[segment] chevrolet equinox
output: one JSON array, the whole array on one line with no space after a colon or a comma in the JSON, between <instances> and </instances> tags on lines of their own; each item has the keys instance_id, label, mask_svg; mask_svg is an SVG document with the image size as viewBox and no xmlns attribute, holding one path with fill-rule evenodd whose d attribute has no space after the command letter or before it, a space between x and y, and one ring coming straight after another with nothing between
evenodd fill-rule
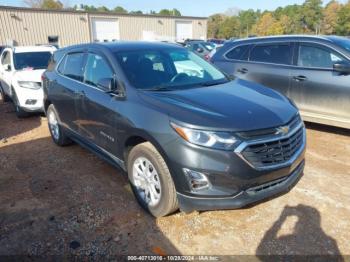
<instances>
[{"instance_id":1,"label":"chevrolet equinox","mask_svg":"<svg viewBox=\"0 0 350 262\"><path fill-rule=\"evenodd\" d=\"M258 84L239 79L230 79L213 66L198 56L182 47L173 44L138 42L122 42L118 43L94 43L68 47L56 51L46 71L42 76L44 91L44 102L49 128L53 141L61 147L74 141L93 151L101 157L126 171L133 191L139 203L155 217L164 216L173 212L179 208L183 211L225 209L238 208L286 192L296 183L303 173L305 144L305 127L294 104L281 94Z\"/></svg>"}]
</instances>

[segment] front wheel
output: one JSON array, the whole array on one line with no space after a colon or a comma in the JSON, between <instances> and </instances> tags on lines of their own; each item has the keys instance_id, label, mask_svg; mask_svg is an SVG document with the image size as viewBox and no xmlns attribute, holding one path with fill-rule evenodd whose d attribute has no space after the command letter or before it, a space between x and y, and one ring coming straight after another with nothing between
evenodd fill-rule
<instances>
[{"instance_id":1,"label":"front wheel","mask_svg":"<svg viewBox=\"0 0 350 262\"><path fill-rule=\"evenodd\" d=\"M58 120L58 116L56 111L54 105L51 104L48 108L47 111L47 117L49 130L52 138L55 143L60 146L65 146L71 144L72 142L66 135L64 131L60 125Z\"/></svg>"},{"instance_id":2,"label":"front wheel","mask_svg":"<svg viewBox=\"0 0 350 262\"><path fill-rule=\"evenodd\" d=\"M16 116L19 118L23 118L28 117L29 113L23 110L21 106L20 105L17 95L14 89L12 89L12 98L15 109Z\"/></svg>"},{"instance_id":3,"label":"front wheel","mask_svg":"<svg viewBox=\"0 0 350 262\"><path fill-rule=\"evenodd\" d=\"M10 100L9 96L6 94L1 85L0 83L0 91L2 98L3 102L9 102Z\"/></svg>"},{"instance_id":4,"label":"front wheel","mask_svg":"<svg viewBox=\"0 0 350 262\"><path fill-rule=\"evenodd\" d=\"M175 187L168 168L163 158L152 144L148 142L135 146L130 152L128 159L128 174L130 183L133 191L138 201L142 207L151 213L154 217L161 217L170 214L178 209L178 204Z\"/></svg>"}]
</instances>

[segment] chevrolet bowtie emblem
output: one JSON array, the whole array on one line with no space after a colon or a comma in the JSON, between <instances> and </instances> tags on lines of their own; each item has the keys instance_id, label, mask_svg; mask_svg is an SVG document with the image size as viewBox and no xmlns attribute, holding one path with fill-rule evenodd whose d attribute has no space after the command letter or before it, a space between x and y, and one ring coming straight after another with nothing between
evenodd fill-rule
<instances>
[{"instance_id":1,"label":"chevrolet bowtie emblem","mask_svg":"<svg viewBox=\"0 0 350 262\"><path fill-rule=\"evenodd\" d=\"M290 126L283 126L276 128L276 130L275 134L278 135L284 135L288 134L290 128L288 127Z\"/></svg>"}]
</instances>

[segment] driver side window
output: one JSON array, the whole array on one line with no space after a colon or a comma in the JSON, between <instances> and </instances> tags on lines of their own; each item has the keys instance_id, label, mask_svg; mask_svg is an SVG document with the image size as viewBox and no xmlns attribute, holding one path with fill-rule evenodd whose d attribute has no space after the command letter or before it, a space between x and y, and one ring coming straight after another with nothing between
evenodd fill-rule
<instances>
[{"instance_id":1,"label":"driver side window","mask_svg":"<svg viewBox=\"0 0 350 262\"><path fill-rule=\"evenodd\" d=\"M314 68L318 68L331 69L335 63L345 61L340 55L329 49L317 46L302 44L299 47L298 66L303 67Z\"/></svg>"},{"instance_id":2,"label":"driver side window","mask_svg":"<svg viewBox=\"0 0 350 262\"><path fill-rule=\"evenodd\" d=\"M104 58L99 55L95 54L89 53L87 58L87 62L85 67L84 78L84 82L90 85L101 88L103 87L99 86L99 82L104 79L112 79L113 77L113 72L108 63Z\"/></svg>"}]
</instances>

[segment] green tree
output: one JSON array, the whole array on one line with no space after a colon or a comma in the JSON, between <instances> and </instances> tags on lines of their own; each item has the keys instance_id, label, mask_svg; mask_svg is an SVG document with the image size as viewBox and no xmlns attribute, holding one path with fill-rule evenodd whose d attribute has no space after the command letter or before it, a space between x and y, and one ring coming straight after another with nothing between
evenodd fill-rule
<instances>
[{"instance_id":1,"label":"green tree","mask_svg":"<svg viewBox=\"0 0 350 262\"><path fill-rule=\"evenodd\" d=\"M144 13L140 10L136 10L138 11L131 11L128 13L133 14L142 14Z\"/></svg>"},{"instance_id":2,"label":"green tree","mask_svg":"<svg viewBox=\"0 0 350 262\"><path fill-rule=\"evenodd\" d=\"M171 10L167 9L163 9L159 11L159 15L168 16L181 16L181 15L180 11L174 8L174 9Z\"/></svg>"},{"instance_id":3,"label":"green tree","mask_svg":"<svg viewBox=\"0 0 350 262\"><path fill-rule=\"evenodd\" d=\"M335 27L336 34L341 35L349 36L350 34L350 0L348 3L344 5L338 13L338 18L336 28Z\"/></svg>"},{"instance_id":4,"label":"green tree","mask_svg":"<svg viewBox=\"0 0 350 262\"><path fill-rule=\"evenodd\" d=\"M63 5L60 1L50 0L25 0L23 1L25 5L34 8L52 9L63 9Z\"/></svg>"},{"instance_id":5,"label":"green tree","mask_svg":"<svg viewBox=\"0 0 350 262\"><path fill-rule=\"evenodd\" d=\"M113 12L118 13L124 13L122 14L128 13L128 11L122 7L120 6L118 6L114 8L113 11Z\"/></svg>"},{"instance_id":6,"label":"green tree","mask_svg":"<svg viewBox=\"0 0 350 262\"><path fill-rule=\"evenodd\" d=\"M211 38L218 38L219 31L222 24L225 18L226 17L221 14L216 14L209 17L207 27L208 25L208 37Z\"/></svg>"},{"instance_id":7,"label":"green tree","mask_svg":"<svg viewBox=\"0 0 350 262\"><path fill-rule=\"evenodd\" d=\"M312 32L319 33L320 31L321 24L323 17L322 0L306 0L303 5L302 8L302 22L304 23L305 31L308 32Z\"/></svg>"},{"instance_id":8,"label":"green tree","mask_svg":"<svg viewBox=\"0 0 350 262\"><path fill-rule=\"evenodd\" d=\"M232 16L230 17L225 17L218 31L217 37L220 38L228 39L232 37L239 37L240 30L239 32L240 27L240 23L238 17Z\"/></svg>"},{"instance_id":9,"label":"green tree","mask_svg":"<svg viewBox=\"0 0 350 262\"><path fill-rule=\"evenodd\" d=\"M100 12L110 12L109 8L108 8L105 6L101 6L96 8L98 9L95 11Z\"/></svg>"},{"instance_id":10,"label":"green tree","mask_svg":"<svg viewBox=\"0 0 350 262\"><path fill-rule=\"evenodd\" d=\"M239 12L238 19L239 17L240 25L240 35L244 35L247 36L251 34L251 30L254 25L255 25L257 21L260 16L260 11L254 11L253 9L249 9L249 10Z\"/></svg>"}]
</instances>

